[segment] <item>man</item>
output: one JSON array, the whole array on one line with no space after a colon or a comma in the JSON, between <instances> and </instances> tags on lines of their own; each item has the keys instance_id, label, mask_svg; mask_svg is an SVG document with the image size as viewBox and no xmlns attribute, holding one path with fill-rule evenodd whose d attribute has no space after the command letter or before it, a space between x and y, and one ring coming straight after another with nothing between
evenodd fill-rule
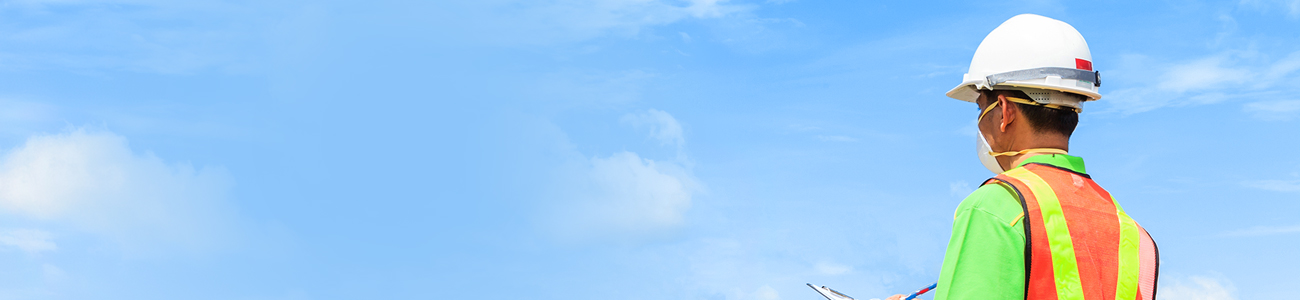
<instances>
[{"instance_id":1,"label":"man","mask_svg":"<svg viewBox=\"0 0 1300 300\"><path fill-rule=\"evenodd\" d=\"M955 213L953 229L935 292L935 300L992 299L1057 299L1061 300L1154 299L1159 257L1154 242L1150 237L1086 171L1081 157L1068 155L1069 139L1077 124L1082 102L1099 99L1099 72L1093 71L1091 55L1083 38L1070 24L1037 15L1018 15L1005 22L988 35L978 47L962 84L947 93L949 97L978 104L978 154L982 163L996 175L962 201Z\"/></svg>"}]
</instances>

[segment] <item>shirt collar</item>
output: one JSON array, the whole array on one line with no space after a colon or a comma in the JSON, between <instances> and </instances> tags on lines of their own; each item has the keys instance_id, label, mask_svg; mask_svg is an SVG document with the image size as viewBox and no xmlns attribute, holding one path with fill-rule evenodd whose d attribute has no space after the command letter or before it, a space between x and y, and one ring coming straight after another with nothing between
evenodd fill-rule
<instances>
[{"instance_id":1,"label":"shirt collar","mask_svg":"<svg viewBox=\"0 0 1300 300\"><path fill-rule=\"evenodd\" d=\"M1045 164L1067 169L1082 174L1086 174L1086 170L1082 158L1075 156L1060 154L1042 154L1028 157L1017 167L1032 163L1038 163Z\"/></svg>"}]
</instances>

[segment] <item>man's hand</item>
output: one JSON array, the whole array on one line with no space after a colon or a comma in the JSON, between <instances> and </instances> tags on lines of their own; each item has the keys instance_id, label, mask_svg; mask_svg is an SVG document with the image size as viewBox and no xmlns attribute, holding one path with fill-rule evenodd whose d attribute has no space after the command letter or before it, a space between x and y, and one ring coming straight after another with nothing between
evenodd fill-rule
<instances>
[{"instance_id":1,"label":"man's hand","mask_svg":"<svg viewBox=\"0 0 1300 300\"><path fill-rule=\"evenodd\" d=\"M901 300L903 299L908 295L898 294L897 295L891 296L886 299L887 300ZM915 300L921 300L919 297L917 298L912 298Z\"/></svg>"}]
</instances>

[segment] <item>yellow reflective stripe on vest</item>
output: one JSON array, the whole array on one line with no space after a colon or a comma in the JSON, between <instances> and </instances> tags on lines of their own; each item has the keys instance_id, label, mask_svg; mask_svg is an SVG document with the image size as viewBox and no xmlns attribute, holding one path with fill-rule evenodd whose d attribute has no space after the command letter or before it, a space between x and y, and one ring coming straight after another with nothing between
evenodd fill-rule
<instances>
[{"instance_id":1,"label":"yellow reflective stripe on vest","mask_svg":"<svg viewBox=\"0 0 1300 300\"><path fill-rule=\"evenodd\" d=\"M1134 300L1136 296L1140 270L1139 258L1140 248L1139 250L1140 235L1136 222L1126 215L1118 203L1112 196L1112 200L1116 207L1121 229L1118 255L1119 259L1118 268L1119 274L1116 285L1116 300Z\"/></svg>"},{"instance_id":2,"label":"yellow reflective stripe on vest","mask_svg":"<svg viewBox=\"0 0 1300 300\"><path fill-rule=\"evenodd\" d=\"M1021 167L1008 171L1003 174L1017 179L1027 185L1037 201L1041 212L1050 250L1056 291L1058 300L1084 300L1080 277L1072 240L1064 216L1062 207L1052 188L1040 177L1025 168Z\"/></svg>"}]
</instances>

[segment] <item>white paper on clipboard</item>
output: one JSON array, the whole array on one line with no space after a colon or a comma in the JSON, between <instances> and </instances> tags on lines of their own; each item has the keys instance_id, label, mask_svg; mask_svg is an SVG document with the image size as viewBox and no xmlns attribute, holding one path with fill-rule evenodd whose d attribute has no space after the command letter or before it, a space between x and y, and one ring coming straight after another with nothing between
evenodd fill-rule
<instances>
[{"instance_id":1,"label":"white paper on clipboard","mask_svg":"<svg viewBox=\"0 0 1300 300\"><path fill-rule=\"evenodd\" d=\"M829 300L856 300L849 296L824 286L815 286L809 283L807 285L825 297Z\"/></svg>"}]
</instances>

